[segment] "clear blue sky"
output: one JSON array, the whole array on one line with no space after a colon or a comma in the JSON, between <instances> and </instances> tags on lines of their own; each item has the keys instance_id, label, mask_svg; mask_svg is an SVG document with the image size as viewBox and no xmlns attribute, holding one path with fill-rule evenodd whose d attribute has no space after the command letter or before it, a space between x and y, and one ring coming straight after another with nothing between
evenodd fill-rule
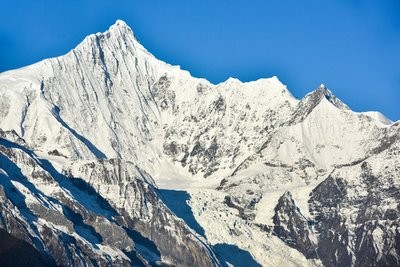
<instances>
[{"instance_id":1,"label":"clear blue sky","mask_svg":"<svg viewBox=\"0 0 400 267\"><path fill-rule=\"evenodd\" d=\"M254 0L250 1L234 0L168 0L148 0L144 1L126 0L113 1L73 0L65 1L55 0L2 1L0 12L0 72L30 64L45 58L64 54L74 47L88 34L105 30L118 19L123 19L131 27L142 44L157 57L172 64L180 65L191 72L194 76L206 78L215 83L221 82L231 76L246 81L277 75L299 99L322 83L326 84L335 94L356 111L378 110L394 121L400 119L400 0L325 0L302 1L294 0Z\"/></svg>"}]
</instances>

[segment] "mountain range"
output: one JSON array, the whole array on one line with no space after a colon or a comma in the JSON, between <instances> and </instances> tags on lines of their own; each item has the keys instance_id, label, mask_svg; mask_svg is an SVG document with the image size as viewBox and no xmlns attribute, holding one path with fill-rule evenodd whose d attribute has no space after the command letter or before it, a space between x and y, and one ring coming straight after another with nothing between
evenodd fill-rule
<instances>
[{"instance_id":1,"label":"mountain range","mask_svg":"<svg viewBox=\"0 0 400 267\"><path fill-rule=\"evenodd\" d=\"M323 85L300 99L296 99L277 77L244 82L231 78L217 85L193 76L187 71L158 60L139 43L131 29L123 21L119 20L105 32L87 36L80 44L65 55L44 60L32 65L0 74L0 226L0 244L0 263L18 266L344 266L400 266L400 122L392 122L377 112L354 112Z\"/></svg>"}]
</instances>

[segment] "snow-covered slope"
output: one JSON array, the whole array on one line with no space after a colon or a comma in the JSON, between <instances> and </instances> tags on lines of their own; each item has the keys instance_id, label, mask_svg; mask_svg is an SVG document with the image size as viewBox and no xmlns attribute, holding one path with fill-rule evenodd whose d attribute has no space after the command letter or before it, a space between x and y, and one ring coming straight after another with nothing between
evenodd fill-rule
<instances>
[{"instance_id":1,"label":"snow-covered slope","mask_svg":"<svg viewBox=\"0 0 400 267\"><path fill-rule=\"evenodd\" d=\"M91 35L66 55L45 60L24 68L0 73L0 174L3 200L1 208L2 228L13 235L28 242L54 263L72 265L145 265L158 263L178 265L295 266L400 265L398 239L399 203L399 123L393 123L377 112L355 113L323 85L300 100L294 98L285 86L275 77L245 83L233 78L216 85L157 59L138 42L130 28L123 21L117 21L108 31Z\"/></svg>"}]
</instances>

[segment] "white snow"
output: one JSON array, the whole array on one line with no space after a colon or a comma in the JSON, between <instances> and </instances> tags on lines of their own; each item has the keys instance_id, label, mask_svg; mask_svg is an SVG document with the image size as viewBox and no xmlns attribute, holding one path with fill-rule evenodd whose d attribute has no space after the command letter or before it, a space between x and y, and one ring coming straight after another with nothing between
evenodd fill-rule
<instances>
[{"instance_id":1,"label":"white snow","mask_svg":"<svg viewBox=\"0 0 400 267\"><path fill-rule=\"evenodd\" d=\"M310 218L308 206L309 192L338 166L360 160L378 145L382 129L392 129L393 123L378 112L357 113L346 109L339 109L324 97L303 120L295 124L289 123L300 103L277 77L245 82L232 78L215 85L204 79L195 78L178 66L172 66L155 58L135 39L132 30L120 19L108 31L87 36L75 49L63 56L45 60L24 68L0 73L0 130L14 130L26 141L39 158L49 160L59 172L69 169L78 174L82 165L98 158L121 158L148 174L160 189L181 190L187 191L192 196L189 203L196 220L203 229L206 240L213 245L227 243L249 252L254 259L265 266L315 266L321 263L308 260L296 250L290 248L277 238L260 230L254 224L272 225L272 218L277 200L286 191L290 191L296 204L306 218ZM205 149L210 147L214 140L219 141L215 159L218 168L205 180L203 164L210 163L205 158L191 154L185 167L181 162L186 155L182 150L177 156L166 156L164 146L173 142L187 148L188 155L192 153L196 141ZM227 194L248 198L248 190L263 196L255 208L255 220L251 222L241 219L236 210L226 206L223 201ZM127 199L115 199L121 189L119 185L105 186L100 184L98 189L101 194L113 200L117 206L131 208L130 212L136 212ZM161 101L154 96L155 87L162 77L168 81L165 95L174 100L170 107L163 109ZM32 181L45 195L54 195L61 192L72 198L72 194L52 184ZM20 182L12 182L27 198L27 202L37 201ZM354 167L339 169L348 177L360 177ZM99 247L109 255L121 256L120 252L108 247ZM223 178L231 186L221 191L215 190ZM381 169L386 159L377 158L373 169ZM377 229L374 238L378 244L382 234ZM48 155L56 149L62 156ZM354 194L366 194L360 187ZM305 159L304 168L296 168ZM138 173L131 171L131 175L139 177ZM218 111L218 100L223 108ZM190 167L198 173L191 174ZM357 178L349 182L357 183Z\"/></svg>"}]
</instances>

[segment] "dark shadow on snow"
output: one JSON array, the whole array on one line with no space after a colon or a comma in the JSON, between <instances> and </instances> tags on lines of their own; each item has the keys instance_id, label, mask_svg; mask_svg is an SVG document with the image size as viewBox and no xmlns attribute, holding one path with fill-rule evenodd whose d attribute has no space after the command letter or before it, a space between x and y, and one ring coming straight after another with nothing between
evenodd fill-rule
<instances>
[{"instance_id":1,"label":"dark shadow on snow","mask_svg":"<svg viewBox=\"0 0 400 267\"><path fill-rule=\"evenodd\" d=\"M105 154L101 151L91 142L86 138L78 133L72 128L61 118L60 113L60 108L56 106L52 109L52 113L58 122L69 131L79 140L86 145L89 150L99 159L105 159L107 158Z\"/></svg>"},{"instance_id":2,"label":"dark shadow on snow","mask_svg":"<svg viewBox=\"0 0 400 267\"><path fill-rule=\"evenodd\" d=\"M63 209L63 213L67 219L73 222L74 230L81 236L83 236L97 248L96 244L102 242L102 238L95 230L92 226L85 224L81 215L75 212L69 207L62 203L58 200L51 197L46 196L36 188L36 186L26 179L17 165L1 153L0 154L0 168L6 171L8 175L8 177L0 173L0 183L4 188L8 198L21 212L29 222L37 222L37 216L27 207L24 195L13 185L11 181L15 181L24 185L37 199L41 199L43 204L46 208L50 208L46 201L60 205ZM32 224L31 226L35 229L36 234L40 235L36 227ZM43 249L40 242L34 242L42 249Z\"/></svg>"},{"instance_id":3,"label":"dark shadow on snow","mask_svg":"<svg viewBox=\"0 0 400 267\"><path fill-rule=\"evenodd\" d=\"M224 244L220 243L222 244L217 244L213 246L212 247L217 256L220 260L220 262L223 267L227 267L229 266L227 262L234 266L262 267L261 266L258 262L254 260L251 254L247 251L241 249L234 245L226 244Z\"/></svg>"},{"instance_id":4,"label":"dark shadow on snow","mask_svg":"<svg viewBox=\"0 0 400 267\"><path fill-rule=\"evenodd\" d=\"M7 194L9 199L23 212L25 217L30 221L37 221L37 217L26 205L25 200L25 196L18 191L11 182L10 179L20 182L26 186L32 194L39 198L44 199L62 206L64 215L74 224L74 229L79 235L83 236L97 248L96 244L102 242L102 238L92 226L86 224L83 220L82 215L75 211L71 206L51 197L43 195L23 174L18 166L0 152L0 167L13 175L10 178L0 173L0 185L3 185ZM18 149L24 152L42 168L50 174L54 180L62 188L70 193L75 200L87 210L107 218L110 221L120 225L114 218L118 213L93 187L81 178L69 177L59 173L49 161L45 159L38 158L34 152L18 144L2 138L0 138L0 145L9 148ZM141 255L150 256L154 261L155 266L157 261L162 257L155 244L150 240L144 237L138 232L124 227L127 234L135 243L135 248ZM139 255L136 255L135 251L123 251L131 259L133 264L141 267L142 263ZM77 246L76 241L73 237L64 234L62 238L68 243L72 243ZM38 239L36 243L41 244ZM43 252L44 248L39 246ZM42 204L46 205L44 201Z\"/></svg>"},{"instance_id":5,"label":"dark shadow on snow","mask_svg":"<svg viewBox=\"0 0 400 267\"><path fill-rule=\"evenodd\" d=\"M199 225L194 216L191 207L187 203L188 200L190 200L190 195L185 191L172 190L162 189L157 189L158 192L162 200L167 207L180 218L184 220L188 226L200 235L204 237L204 229Z\"/></svg>"},{"instance_id":6,"label":"dark shadow on snow","mask_svg":"<svg viewBox=\"0 0 400 267\"><path fill-rule=\"evenodd\" d=\"M48 160L38 158L34 152L16 143L0 138L0 145L11 148L19 149L25 152L53 177L54 180L63 188L70 192L74 198L86 209L107 218L111 221L115 221L113 217L118 214L116 210L85 181L79 178L70 178L58 172ZM69 219L74 221L77 225L76 230L85 236L91 235L88 241L95 243L101 241L101 238L91 226L84 224L81 215L75 212L69 207L50 197L44 195L31 183L26 179L17 165L5 156L0 153L0 167L12 173L16 180L23 183L33 194L40 198L46 198L52 202L57 202L63 206L64 214ZM187 223L187 225L203 237L205 236L205 231L196 220L194 216L191 208L187 203L191 196L185 191L158 189L157 191L160 197L170 210ZM233 245L225 244L218 244L211 247L223 266L228 266L227 262L236 266L262 266L254 260L250 253ZM142 236L139 232L125 228L127 233L135 243L135 247L141 255L149 256L154 260L153 265L159 260L161 255L156 246L152 241ZM0 184L4 186L9 195L8 198L24 212L26 217L33 221L38 219L25 204L25 197L19 192L5 175L0 175ZM139 265L140 260L137 255L133 255L134 251L130 252L125 252L132 262ZM71 238L70 242L74 241L71 237L67 236L64 238Z\"/></svg>"},{"instance_id":7,"label":"dark shadow on snow","mask_svg":"<svg viewBox=\"0 0 400 267\"><path fill-rule=\"evenodd\" d=\"M190 195L185 191L172 190L162 189L157 189L158 192L162 200L173 213L177 216L185 221L190 228L197 232L201 236L205 237L205 233L203 228L199 224L196 220L193 214L191 207L187 203L188 200L190 200ZM229 266L227 262L235 266L262 267L259 263L253 259L252 255L247 251L241 249L234 245L220 243L212 246L212 250L214 251L222 266L225 267Z\"/></svg>"},{"instance_id":8,"label":"dark shadow on snow","mask_svg":"<svg viewBox=\"0 0 400 267\"><path fill-rule=\"evenodd\" d=\"M140 255L145 257L151 265L157 266L157 262L161 262L161 254L158 249L154 242L147 238L143 236L137 231L132 229L124 228L128 235L135 243L135 248L140 254ZM135 253L134 251L128 252L130 253L125 252L125 254L136 257L136 255L131 255ZM135 259L140 261L135 263L139 264L137 265L144 264L139 260L141 259Z\"/></svg>"},{"instance_id":9,"label":"dark shadow on snow","mask_svg":"<svg viewBox=\"0 0 400 267\"><path fill-rule=\"evenodd\" d=\"M0 168L4 170L7 174L12 175L12 177L8 177L0 172L0 185L3 186L6 195L13 205L17 207L21 213L28 221L33 222L37 222L38 220L37 216L27 207L26 203L26 199L24 195L17 189L11 181L15 181L20 182L25 178L21 171L21 169L5 156L0 153ZM28 182L29 183L24 184L30 191L33 195L41 199L41 194L34 186L34 185ZM41 242L37 238L33 238L32 242L40 251L44 252L45 250ZM32 223L32 228L36 235L39 235L39 231L37 227Z\"/></svg>"},{"instance_id":10,"label":"dark shadow on snow","mask_svg":"<svg viewBox=\"0 0 400 267\"><path fill-rule=\"evenodd\" d=\"M113 216L117 215L117 213L114 209L102 196L97 193L94 188L81 178L71 178L59 173L49 161L45 159L38 158L34 152L20 145L2 138L0 138L0 144L6 147L13 148L21 150L27 154L42 168L49 173L58 184L62 188L66 190L86 209L96 214L98 214L109 219L110 221L114 221ZM11 160L10 163L15 165ZM34 190L31 187L30 190Z\"/></svg>"}]
</instances>

